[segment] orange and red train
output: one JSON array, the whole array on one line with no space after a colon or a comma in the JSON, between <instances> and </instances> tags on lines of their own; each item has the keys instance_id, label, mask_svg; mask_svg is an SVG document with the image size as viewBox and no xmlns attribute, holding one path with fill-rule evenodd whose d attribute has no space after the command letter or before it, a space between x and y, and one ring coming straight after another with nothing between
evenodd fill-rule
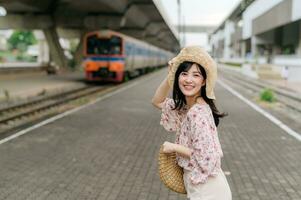
<instances>
[{"instance_id":1,"label":"orange and red train","mask_svg":"<svg viewBox=\"0 0 301 200\"><path fill-rule=\"evenodd\" d=\"M173 55L172 53L131 37L125 35L120 33L109 30L104 30L100 31L96 31L86 34L84 40L84 67L87 81L100 81L121 82L130 78L131 77L144 73L145 71L155 67L165 65Z\"/></svg>"}]
</instances>

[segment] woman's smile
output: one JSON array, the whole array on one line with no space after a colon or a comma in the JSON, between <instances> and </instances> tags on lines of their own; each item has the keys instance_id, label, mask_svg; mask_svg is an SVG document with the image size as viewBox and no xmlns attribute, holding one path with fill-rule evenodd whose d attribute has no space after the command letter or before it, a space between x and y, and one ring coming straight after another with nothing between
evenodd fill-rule
<instances>
[{"instance_id":1,"label":"woman's smile","mask_svg":"<svg viewBox=\"0 0 301 200\"><path fill-rule=\"evenodd\" d=\"M192 97L199 96L201 87L203 86L205 82L203 77L196 64L193 64L189 70L185 72L185 71L180 74L179 79L179 85L180 89L185 96L188 97Z\"/></svg>"},{"instance_id":2,"label":"woman's smile","mask_svg":"<svg viewBox=\"0 0 301 200\"><path fill-rule=\"evenodd\" d=\"M194 86L190 85L184 85L184 87L185 89L190 90L194 88Z\"/></svg>"}]
</instances>

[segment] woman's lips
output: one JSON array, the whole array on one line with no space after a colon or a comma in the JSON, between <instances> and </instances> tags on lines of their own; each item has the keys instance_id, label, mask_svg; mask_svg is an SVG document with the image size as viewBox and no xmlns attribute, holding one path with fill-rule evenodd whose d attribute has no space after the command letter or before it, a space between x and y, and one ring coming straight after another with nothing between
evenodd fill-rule
<instances>
[{"instance_id":1,"label":"woman's lips","mask_svg":"<svg viewBox=\"0 0 301 200\"><path fill-rule=\"evenodd\" d=\"M190 90L194 88L193 86L189 85L184 85L184 88L188 90Z\"/></svg>"}]
</instances>

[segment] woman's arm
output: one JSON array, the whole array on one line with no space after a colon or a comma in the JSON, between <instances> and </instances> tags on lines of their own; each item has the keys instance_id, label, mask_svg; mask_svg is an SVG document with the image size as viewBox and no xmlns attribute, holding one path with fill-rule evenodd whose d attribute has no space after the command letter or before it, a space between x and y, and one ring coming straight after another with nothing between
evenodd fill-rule
<instances>
[{"instance_id":1,"label":"woman's arm","mask_svg":"<svg viewBox=\"0 0 301 200\"><path fill-rule=\"evenodd\" d=\"M159 86L156 91L152 99L152 104L156 107L160 109L162 109L162 104L168 95L169 91L170 91L170 87L168 83L167 77L166 77Z\"/></svg>"},{"instance_id":2,"label":"woman's arm","mask_svg":"<svg viewBox=\"0 0 301 200\"><path fill-rule=\"evenodd\" d=\"M188 148L178 144L172 143L166 141L165 143L164 141L163 148L163 152L166 153L171 153L175 152L179 154L184 157L189 158L190 158L191 154L192 154L192 150Z\"/></svg>"},{"instance_id":3,"label":"woman's arm","mask_svg":"<svg viewBox=\"0 0 301 200\"><path fill-rule=\"evenodd\" d=\"M166 77L161 83L157 89L152 99L152 104L156 107L161 110L162 109L162 105L164 101L168 95L170 90L170 87L168 83L168 76L166 76ZM173 63L171 62L173 61L169 61L168 64L168 71L170 71Z\"/></svg>"}]
</instances>

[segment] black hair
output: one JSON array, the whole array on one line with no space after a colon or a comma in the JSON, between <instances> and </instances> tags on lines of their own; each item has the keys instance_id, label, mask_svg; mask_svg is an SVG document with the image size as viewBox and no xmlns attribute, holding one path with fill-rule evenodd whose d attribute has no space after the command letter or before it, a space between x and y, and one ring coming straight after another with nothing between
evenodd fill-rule
<instances>
[{"instance_id":1,"label":"black hair","mask_svg":"<svg viewBox=\"0 0 301 200\"><path fill-rule=\"evenodd\" d=\"M183 71L186 72L191 68L193 64L196 64L199 68L204 79L205 81L207 77L207 76L205 71L203 67L197 63L185 61L186 62L181 63L178 68L175 74L175 76L173 88L173 98L175 102L175 109L179 110L183 108L187 104L185 96L180 89L178 80L179 76ZM205 85L201 87L200 96L198 97L202 97L206 103L210 106L214 119L215 125L218 126L219 122L219 118L221 118L228 115L225 113L220 113L216 107L213 99L209 99L206 94L206 85Z\"/></svg>"}]
</instances>

